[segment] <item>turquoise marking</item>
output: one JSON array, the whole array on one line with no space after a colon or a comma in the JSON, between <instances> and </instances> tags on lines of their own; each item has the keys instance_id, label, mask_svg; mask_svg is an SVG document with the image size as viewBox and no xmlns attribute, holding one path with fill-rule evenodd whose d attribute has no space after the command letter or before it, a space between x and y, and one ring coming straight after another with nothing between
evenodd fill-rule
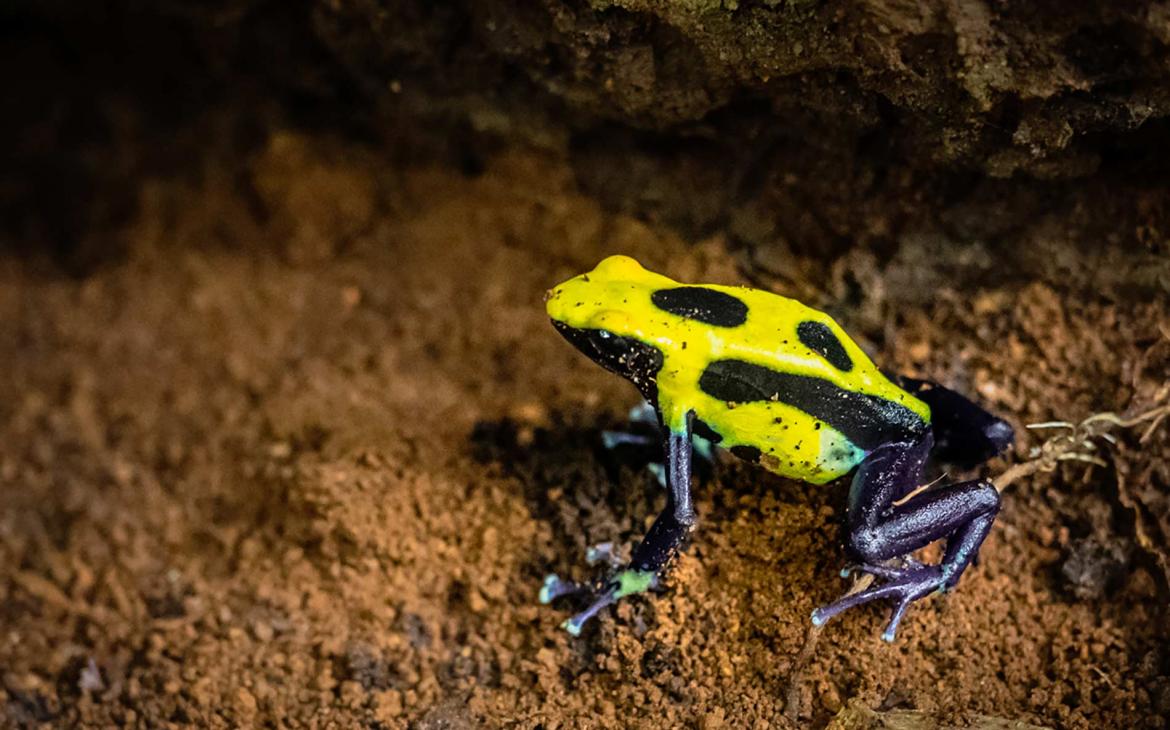
<instances>
[{"instance_id":1,"label":"turquoise marking","mask_svg":"<svg viewBox=\"0 0 1170 730\"><path fill-rule=\"evenodd\" d=\"M692 443L694 450L700 457L709 462L713 462L715 458L714 451L714 446L710 440L701 436L695 435L692 438Z\"/></svg>"},{"instance_id":2,"label":"turquoise marking","mask_svg":"<svg viewBox=\"0 0 1170 730\"><path fill-rule=\"evenodd\" d=\"M575 637L579 637L582 629L583 623L579 623L570 618L561 623L561 627L571 635Z\"/></svg>"}]
</instances>

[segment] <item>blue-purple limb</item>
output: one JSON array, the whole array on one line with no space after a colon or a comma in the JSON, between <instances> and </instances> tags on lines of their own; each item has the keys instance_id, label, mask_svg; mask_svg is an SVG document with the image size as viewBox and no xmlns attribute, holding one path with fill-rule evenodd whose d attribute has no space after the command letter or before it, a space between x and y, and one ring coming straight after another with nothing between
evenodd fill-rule
<instances>
[{"instance_id":1,"label":"blue-purple limb","mask_svg":"<svg viewBox=\"0 0 1170 730\"><path fill-rule=\"evenodd\" d=\"M611 450L620 446L629 446L650 448L658 442L652 435L636 433L606 430L601 433L603 446Z\"/></svg>"},{"instance_id":2,"label":"blue-purple limb","mask_svg":"<svg viewBox=\"0 0 1170 730\"><path fill-rule=\"evenodd\" d=\"M878 564L861 564L848 566L840 571L840 577L845 578L850 577L854 571L871 574L877 577L889 579L899 579L906 575L913 570L924 566L920 563L910 558L901 558L900 565Z\"/></svg>"},{"instance_id":3,"label":"blue-purple limb","mask_svg":"<svg viewBox=\"0 0 1170 730\"><path fill-rule=\"evenodd\" d=\"M622 431L604 430L601 434L603 446L608 450L626 447L644 452L653 450L653 454L647 464L647 468L663 488L667 488L667 466L660 458L657 449L662 443L664 429L654 407L646 400L630 409L628 416L631 428L641 430ZM692 431L692 452L709 465L715 462L715 444L709 439Z\"/></svg>"},{"instance_id":4,"label":"blue-purple limb","mask_svg":"<svg viewBox=\"0 0 1170 730\"><path fill-rule=\"evenodd\" d=\"M668 493L667 505L634 551L629 565L606 580L590 605L584 610L565 621L562 625L573 636L579 635L586 623L606 607L625 597L657 587L661 576L695 523L695 518L690 489L692 467L691 458L691 420L689 416L682 433L669 432L665 440ZM567 595L558 591L566 582L551 576L546 581L546 587L553 582L548 594ZM545 594L542 588L542 601Z\"/></svg>"},{"instance_id":5,"label":"blue-purple limb","mask_svg":"<svg viewBox=\"0 0 1170 730\"><path fill-rule=\"evenodd\" d=\"M584 590L585 586L575 582L562 579L555 574L549 574L545 576L539 595L539 601L543 604L548 604L562 597L575 594Z\"/></svg>"},{"instance_id":6,"label":"blue-purple limb","mask_svg":"<svg viewBox=\"0 0 1170 730\"><path fill-rule=\"evenodd\" d=\"M555 574L547 574L544 579L539 594L539 601L543 604L548 604L560 598L590 591L591 585L563 579ZM586 550L586 561L588 565L593 566L604 563L616 568L620 562L617 556L612 542L605 542L590 546Z\"/></svg>"},{"instance_id":7,"label":"blue-purple limb","mask_svg":"<svg viewBox=\"0 0 1170 730\"><path fill-rule=\"evenodd\" d=\"M929 431L914 441L884 445L871 452L856 471L850 491L847 518L847 550L863 570L885 581L813 612L812 621L817 627L845 610L875 600L893 600L896 606L881 638L892 642L898 626L910 604L936 591L952 588L973 559L989 531L1000 506L999 494L989 481L974 480L928 490L897 506L893 504L917 488L934 439ZM924 565L912 562L902 567L887 566L885 561L904 557L940 538L948 542L940 565Z\"/></svg>"}]
</instances>

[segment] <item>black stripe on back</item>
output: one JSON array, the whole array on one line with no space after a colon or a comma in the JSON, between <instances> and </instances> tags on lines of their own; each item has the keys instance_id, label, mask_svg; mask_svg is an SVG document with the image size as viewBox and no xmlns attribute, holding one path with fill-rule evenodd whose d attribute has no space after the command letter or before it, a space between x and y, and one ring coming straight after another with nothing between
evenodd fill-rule
<instances>
[{"instance_id":1,"label":"black stripe on back","mask_svg":"<svg viewBox=\"0 0 1170 730\"><path fill-rule=\"evenodd\" d=\"M737 298L727 293L703 287L689 286L658 290L651 295L651 302L661 310L686 318L721 327L736 327L745 323L748 311L747 305Z\"/></svg>"},{"instance_id":2,"label":"black stripe on back","mask_svg":"<svg viewBox=\"0 0 1170 730\"><path fill-rule=\"evenodd\" d=\"M700 389L712 397L731 403L774 401L782 402L826 423L844 435L859 448L869 451L886 442L912 437L924 431L925 424L919 416L901 404L878 397L846 390L822 378L779 372L760 365L738 360L722 360L711 363L704 371L699 380Z\"/></svg>"}]
</instances>

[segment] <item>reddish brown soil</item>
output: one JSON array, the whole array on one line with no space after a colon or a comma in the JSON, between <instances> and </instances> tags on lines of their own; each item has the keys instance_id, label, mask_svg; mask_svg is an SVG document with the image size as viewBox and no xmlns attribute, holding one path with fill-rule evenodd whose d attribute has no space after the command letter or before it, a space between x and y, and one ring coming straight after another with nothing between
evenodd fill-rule
<instances>
[{"instance_id":1,"label":"reddish brown soil","mask_svg":"<svg viewBox=\"0 0 1170 730\"><path fill-rule=\"evenodd\" d=\"M0 259L0 714L8 725L451 727L699 726L824 725L850 701L878 709L916 708L959 723L977 713L1060 727L1165 727L1170 698L1164 579L1158 563L1170 489L1166 428L1142 444L1126 435L1105 468L1080 464L1014 484L981 560L953 594L915 607L892 647L878 640L885 608L859 609L827 627L792 708L784 704L811 610L844 590L837 527L845 488L795 484L728 461L698 490L701 523L665 595L629 600L575 640L556 627L568 608L537 605L540 577L550 569L582 576L584 546L610 538L627 545L642 532L662 498L645 473L598 450L598 430L619 424L635 392L576 353L547 324L540 297L548 286L619 251L683 280L746 281L737 256L715 240L690 247L669 232L604 212L577 193L563 165L525 155L503 155L475 179L449 170L386 171L366 150L281 134L243 171L210 164L199 183L145 182L138 217L121 237L129 256L76 280L27 260ZM754 281L829 308L885 365L934 377L972 393L1016 423L1143 408L1157 399L1170 357L1167 303L1109 304L1034 286L964 293L942 290L927 310L893 311L879 262L861 253L833 262L831 281ZM1121 500L1137 504L1149 545L1136 544L1134 515ZM1037 441L1023 430L1016 459Z\"/></svg>"}]
</instances>

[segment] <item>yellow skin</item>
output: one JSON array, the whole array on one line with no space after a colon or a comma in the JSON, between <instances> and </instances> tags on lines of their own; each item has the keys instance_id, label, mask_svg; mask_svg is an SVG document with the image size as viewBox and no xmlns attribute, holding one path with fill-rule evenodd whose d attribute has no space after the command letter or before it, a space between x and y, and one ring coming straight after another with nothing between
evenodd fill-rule
<instances>
[{"instance_id":1,"label":"yellow skin","mask_svg":"<svg viewBox=\"0 0 1170 730\"><path fill-rule=\"evenodd\" d=\"M888 380L848 335L827 315L788 298L752 288L705 285L701 288L727 293L747 305L746 322L725 328L674 314L655 305L650 298L657 291L687 286L645 268L627 256L610 256L590 272L573 278L549 291L546 311L554 321L578 330L602 330L656 347L663 354L663 366L657 375L658 409L665 426L675 433L684 433L688 411L721 435L720 448L743 446L760 450L760 465L783 476L821 485L844 475L860 463L867 453L831 425L778 399L734 404L713 398L699 387L699 378L709 364L722 360L746 361L780 373L825 379L843 390L900 404L929 425L930 407ZM834 334L853 365L845 372L802 343L795 333L802 322L820 322Z\"/></svg>"}]
</instances>

